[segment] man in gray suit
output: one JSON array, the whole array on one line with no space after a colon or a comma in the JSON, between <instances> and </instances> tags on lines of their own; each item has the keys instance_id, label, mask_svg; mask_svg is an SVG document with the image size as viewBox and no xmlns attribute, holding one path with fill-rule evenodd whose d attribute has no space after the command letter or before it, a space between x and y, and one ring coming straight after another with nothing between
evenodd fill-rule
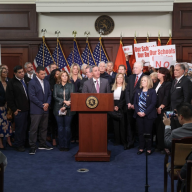
<instances>
[{"instance_id":1,"label":"man in gray suit","mask_svg":"<svg viewBox=\"0 0 192 192\"><path fill-rule=\"evenodd\" d=\"M83 86L82 93L109 93L111 92L109 83L107 79L101 78L100 77L100 72L98 67L97 66L93 66L92 69L93 78L89 79L90 80L85 81Z\"/></svg>"},{"instance_id":2,"label":"man in gray suit","mask_svg":"<svg viewBox=\"0 0 192 192\"><path fill-rule=\"evenodd\" d=\"M171 125L170 127L171 121L169 117L168 119L166 115L164 115L163 120L163 122L165 126L165 131L164 138L165 148L167 148L171 151L172 139L179 139L185 137L191 137L192 135L192 106L188 103L180 103L176 108L177 111L177 115L179 122L182 126L182 127L175 129L172 132L171 129Z\"/></svg>"}]
</instances>

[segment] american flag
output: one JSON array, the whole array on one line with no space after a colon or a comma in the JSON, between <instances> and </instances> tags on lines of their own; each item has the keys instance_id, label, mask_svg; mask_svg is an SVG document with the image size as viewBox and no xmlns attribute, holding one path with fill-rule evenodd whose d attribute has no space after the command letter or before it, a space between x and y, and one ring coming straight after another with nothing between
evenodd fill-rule
<instances>
[{"instance_id":1,"label":"american flag","mask_svg":"<svg viewBox=\"0 0 192 192\"><path fill-rule=\"evenodd\" d=\"M105 63L109 61L109 60L106 54L102 44L101 39L99 39L99 42L96 47L94 51L93 52L93 56L97 65L102 61L106 62ZM100 52L100 48L101 46L101 50ZM101 60L100 58L101 55Z\"/></svg>"},{"instance_id":2,"label":"american flag","mask_svg":"<svg viewBox=\"0 0 192 192\"><path fill-rule=\"evenodd\" d=\"M65 56L60 43L58 39L57 41L58 47L58 51L57 49L57 45L52 56L55 62L55 64L56 62L59 68L60 69L66 71L69 75L70 69L70 68L68 64L67 60ZM57 61L57 52L58 54L58 64Z\"/></svg>"},{"instance_id":3,"label":"american flag","mask_svg":"<svg viewBox=\"0 0 192 192\"><path fill-rule=\"evenodd\" d=\"M96 65L96 62L95 61L89 45L89 43L90 42L86 41L86 46L84 51L81 56L83 60L84 63L89 65L92 66Z\"/></svg>"},{"instance_id":4,"label":"american flag","mask_svg":"<svg viewBox=\"0 0 192 192\"><path fill-rule=\"evenodd\" d=\"M48 76L49 72L50 73L49 69L49 65L52 63L54 63L54 61L48 48L45 42L44 43L44 39L40 47L36 57L35 58L33 64L34 69L37 70L35 69L39 66L43 66L43 48L44 50L44 64L45 70Z\"/></svg>"},{"instance_id":5,"label":"american flag","mask_svg":"<svg viewBox=\"0 0 192 192\"><path fill-rule=\"evenodd\" d=\"M74 39L73 43L74 49L74 51L73 49L67 59L67 61L70 67L71 67L72 64L75 63L79 65L81 67L83 63L83 61L80 54L76 40ZM74 56L74 61L73 59Z\"/></svg>"}]
</instances>

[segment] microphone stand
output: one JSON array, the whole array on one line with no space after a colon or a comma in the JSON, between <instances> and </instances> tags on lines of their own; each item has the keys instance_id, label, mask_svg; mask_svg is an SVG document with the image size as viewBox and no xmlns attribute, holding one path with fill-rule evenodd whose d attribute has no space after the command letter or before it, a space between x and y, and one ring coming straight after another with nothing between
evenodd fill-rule
<instances>
[{"instance_id":1,"label":"microphone stand","mask_svg":"<svg viewBox=\"0 0 192 192\"><path fill-rule=\"evenodd\" d=\"M148 184L148 158L147 149L146 152L146 181L145 188L145 192L149 192L149 190L148 190L150 186ZM152 140L151 139L151 135L149 134L144 134L144 136L146 144L147 146L148 141Z\"/></svg>"}]
</instances>

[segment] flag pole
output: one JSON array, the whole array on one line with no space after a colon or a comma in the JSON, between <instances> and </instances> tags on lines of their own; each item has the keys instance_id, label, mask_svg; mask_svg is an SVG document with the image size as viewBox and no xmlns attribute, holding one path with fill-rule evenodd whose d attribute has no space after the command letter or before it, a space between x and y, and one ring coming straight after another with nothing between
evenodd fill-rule
<instances>
[{"instance_id":1,"label":"flag pole","mask_svg":"<svg viewBox=\"0 0 192 192\"><path fill-rule=\"evenodd\" d=\"M99 37L100 45L100 63L101 61L101 37L102 39L101 35L105 34L104 33L103 29L101 29L99 30L100 38Z\"/></svg>"},{"instance_id":2,"label":"flag pole","mask_svg":"<svg viewBox=\"0 0 192 192\"><path fill-rule=\"evenodd\" d=\"M43 33L43 38L42 36L43 40L43 68L44 66L44 51L45 37L45 33L48 31L45 29L41 29L41 33Z\"/></svg>"},{"instance_id":3,"label":"flag pole","mask_svg":"<svg viewBox=\"0 0 192 192\"><path fill-rule=\"evenodd\" d=\"M88 43L88 37L90 35L90 31L85 31L84 34L85 35L87 36L86 39L86 43ZM88 62L87 64L88 64L89 67L89 48L88 50L88 55L87 56L88 60L87 58Z\"/></svg>"},{"instance_id":4,"label":"flag pole","mask_svg":"<svg viewBox=\"0 0 192 192\"><path fill-rule=\"evenodd\" d=\"M74 41L73 43L73 53L72 60L72 64L74 64ZM76 32L75 29L72 33L73 36L74 34L74 39L76 39L77 30Z\"/></svg>"},{"instance_id":5,"label":"flag pole","mask_svg":"<svg viewBox=\"0 0 192 192\"><path fill-rule=\"evenodd\" d=\"M55 34L57 34L57 68L58 66L58 49L59 39L59 35L60 31L56 30L58 31L55 31Z\"/></svg>"}]
</instances>

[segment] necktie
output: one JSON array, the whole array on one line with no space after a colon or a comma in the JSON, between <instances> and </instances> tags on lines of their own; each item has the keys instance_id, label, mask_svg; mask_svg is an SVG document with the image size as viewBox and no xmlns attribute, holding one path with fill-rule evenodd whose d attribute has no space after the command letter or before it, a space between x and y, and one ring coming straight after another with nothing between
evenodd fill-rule
<instances>
[{"instance_id":1,"label":"necktie","mask_svg":"<svg viewBox=\"0 0 192 192\"><path fill-rule=\"evenodd\" d=\"M20 81L22 84L25 90L27 96L28 93L28 90L26 85L23 80L20 80Z\"/></svg>"},{"instance_id":2,"label":"necktie","mask_svg":"<svg viewBox=\"0 0 192 192\"><path fill-rule=\"evenodd\" d=\"M99 84L97 79L96 81L96 90L98 94L99 92Z\"/></svg>"},{"instance_id":3,"label":"necktie","mask_svg":"<svg viewBox=\"0 0 192 192\"><path fill-rule=\"evenodd\" d=\"M176 78L175 81L174 87L175 87L178 81Z\"/></svg>"},{"instance_id":4,"label":"necktie","mask_svg":"<svg viewBox=\"0 0 192 192\"><path fill-rule=\"evenodd\" d=\"M135 87L138 81L138 74L137 76L134 84L134 88Z\"/></svg>"}]
</instances>

